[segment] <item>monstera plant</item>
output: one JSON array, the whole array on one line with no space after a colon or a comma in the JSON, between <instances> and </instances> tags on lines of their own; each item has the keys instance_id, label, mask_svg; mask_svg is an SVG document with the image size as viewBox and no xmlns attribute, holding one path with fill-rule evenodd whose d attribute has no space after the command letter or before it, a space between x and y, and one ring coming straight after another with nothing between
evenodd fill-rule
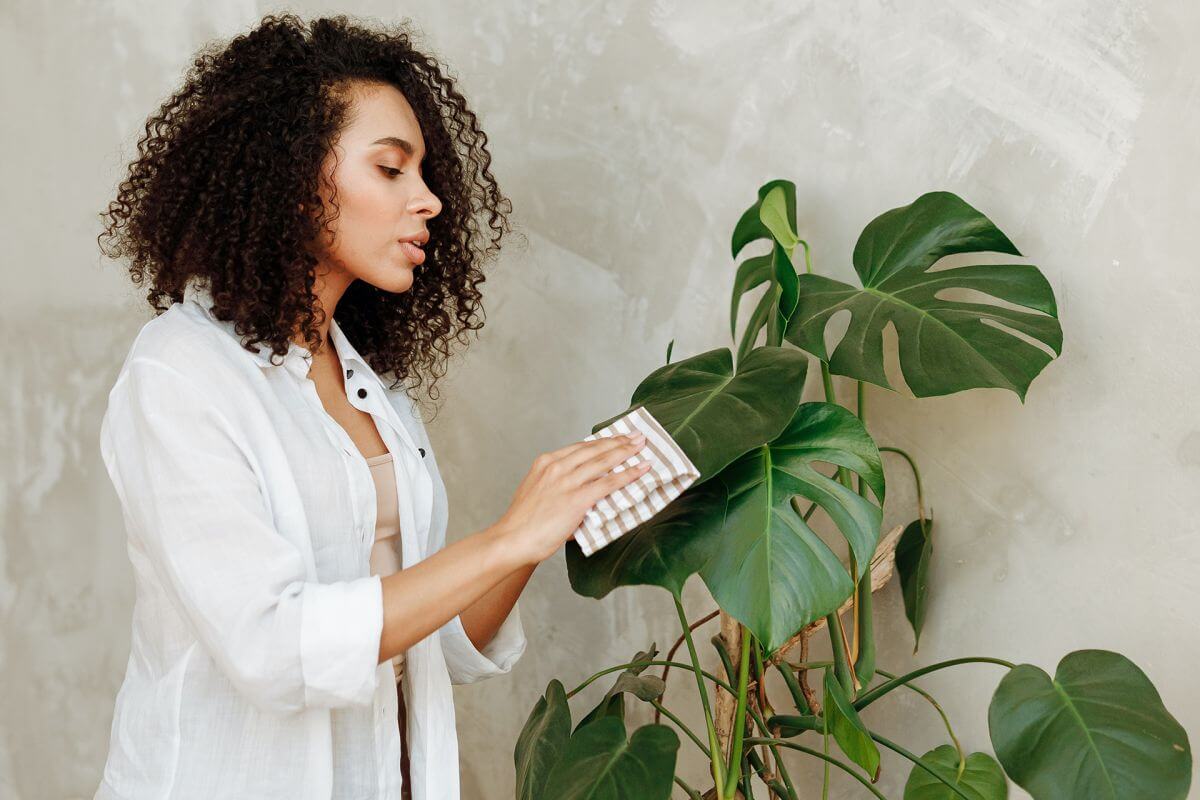
<instances>
[{"instance_id":1,"label":"monstera plant","mask_svg":"<svg viewBox=\"0 0 1200 800\"><path fill-rule=\"evenodd\" d=\"M809 244L798 235L794 184L779 179L765 184L733 230L732 255L761 240L770 251L743 260L734 279L730 323L736 341L739 302L747 292L767 284L733 351L723 347L672 363L653 371L635 389L628 408L593 427L593 433L640 405L648 409L693 460L701 476L659 514L588 558L570 541L565 552L571 586L581 595L599 599L621 586L653 585L671 592L683 634L663 659L655 647L591 676L570 691L554 679L531 712L515 748L518 800L663 799L677 786L691 798L751 798L754 775L772 798L799 798L782 755L786 750L823 761L826 789L831 766L857 779L865 796L880 797L881 746L911 762L903 800L996 800L1007 796L1009 778L1039 800L1174 800L1186 797L1191 777L1190 742L1144 673L1125 656L1100 649L1070 652L1051 675L1038 666L985 656L962 657L896 675L876 665L871 596L895 573L900 581L905 610L917 642L926 616L927 578L934 536L915 459L898 448L878 445L866 428L864 383L892 389L884 370L884 328L894 325L899 366L908 389L920 398L985 387L1010 389L1023 400L1031 382L1063 347L1052 288L1036 267L1016 262L938 266L943 256L1022 255L986 216L950 192L930 192L869 222L851 257L860 287L813 273ZM994 754L964 752L939 704L913 681L933 671L974 662L1005 669L986 712ZM926 697L946 723L948 742L919 756L871 729L869 706L899 689ZM885 533L881 526L886 484L882 453L900 456L917 485L916 520ZM697 734L662 703L670 668L694 675L706 728ZM703 793L675 771L681 733L706 756L711 769ZM723 632L711 638L724 669L719 675L703 671L691 631L720 614ZM693 623L686 618L681 599L684 583L698 573L719 610ZM600 703L574 724L568 698L611 672L617 678ZM655 721L628 733L625 720L626 695L653 706ZM781 675L793 712L779 714L765 684L772 669ZM849 311L847 327L831 353L826 346L826 325L838 311ZM823 629L830 641L831 661L808 660L808 640ZM834 374L854 380L857 392L854 411L838 403ZM807 371L815 360L824 400L802 399ZM673 660L683 642L689 660Z\"/></svg>"}]
</instances>

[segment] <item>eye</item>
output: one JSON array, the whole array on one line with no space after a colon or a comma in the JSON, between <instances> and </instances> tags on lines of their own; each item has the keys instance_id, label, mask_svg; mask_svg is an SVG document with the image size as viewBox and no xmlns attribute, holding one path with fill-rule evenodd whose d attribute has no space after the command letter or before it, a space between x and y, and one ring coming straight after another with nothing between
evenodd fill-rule
<instances>
[{"instance_id":1,"label":"eye","mask_svg":"<svg viewBox=\"0 0 1200 800\"><path fill-rule=\"evenodd\" d=\"M380 169L382 170L391 177L395 177L401 174L403 174L401 170L384 166L379 164Z\"/></svg>"}]
</instances>

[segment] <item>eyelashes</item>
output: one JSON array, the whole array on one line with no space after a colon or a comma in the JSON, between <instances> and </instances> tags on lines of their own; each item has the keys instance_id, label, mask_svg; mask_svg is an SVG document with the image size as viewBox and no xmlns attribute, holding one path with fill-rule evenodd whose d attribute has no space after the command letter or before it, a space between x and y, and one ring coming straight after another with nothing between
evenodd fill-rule
<instances>
[{"instance_id":1,"label":"eyelashes","mask_svg":"<svg viewBox=\"0 0 1200 800\"><path fill-rule=\"evenodd\" d=\"M401 174L403 174L401 170L380 165L379 164L380 169L384 171L388 176L389 178L393 178Z\"/></svg>"}]
</instances>

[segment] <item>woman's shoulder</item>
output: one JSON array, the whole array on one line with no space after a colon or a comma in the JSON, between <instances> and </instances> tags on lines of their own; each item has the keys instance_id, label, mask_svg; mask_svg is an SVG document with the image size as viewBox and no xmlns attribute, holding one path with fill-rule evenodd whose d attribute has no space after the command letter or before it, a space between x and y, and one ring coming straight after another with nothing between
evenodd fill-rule
<instances>
[{"instance_id":1,"label":"woman's shoulder","mask_svg":"<svg viewBox=\"0 0 1200 800\"><path fill-rule=\"evenodd\" d=\"M232 331L232 324L226 329L207 318L202 308L192 307L188 302L176 302L165 311L146 322L134 337L114 382L114 389L124 383L133 371L157 384L163 381L183 386L206 397L231 398L242 396L241 387L250 386L259 369L255 356L243 347Z\"/></svg>"},{"instance_id":2,"label":"woman's shoulder","mask_svg":"<svg viewBox=\"0 0 1200 800\"><path fill-rule=\"evenodd\" d=\"M248 373L257 370L254 355L243 348L233 332L231 324L227 327L208 317L203 310L187 302L177 302L144 324L133 339L117 378L118 383L133 367L148 367L157 372L173 373L207 390L245 382Z\"/></svg>"}]
</instances>

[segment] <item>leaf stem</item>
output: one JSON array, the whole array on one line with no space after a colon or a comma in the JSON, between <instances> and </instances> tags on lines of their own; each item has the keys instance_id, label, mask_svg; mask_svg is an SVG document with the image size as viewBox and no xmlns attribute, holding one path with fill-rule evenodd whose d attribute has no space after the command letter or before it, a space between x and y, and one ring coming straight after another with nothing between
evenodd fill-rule
<instances>
[{"instance_id":1,"label":"leaf stem","mask_svg":"<svg viewBox=\"0 0 1200 800\"><path fill-rule=\"evenodd\" d=\"M965 800L973 800L956 786L934 770L922 759L899 745L872 731L867 730L868 734L876 741L911 761L917 766L924 770Z\"/></svg>"},{"instance_id":2,"label":"leaf stem","mask_svg":"<svg viewBox=\"0 0 1200 800\"><path fill-rule=\"evenodd\" d=\"M855 770L843 762L835 758L816 750L793 742L770 738L755 738L746 739L747 744L766 744L776 747L783 747L796 750L818 758L826 762L827 767L831 764L846 772L865 787L875 797L887 800L885 796L868 781Z\"/></svg>"},{"instance_id":3,"label":"leaf stem","mask_svg":"<svg viewBox=\"0 0 1200 800\"><path fill-rule=\"evenodd\" d=\"M679 595L673 595L679 620L685 637L703 707L711 754L710 762L717 794L716 800L725 800L723 760L718 738L716 732L707 691L701 675L702 671L687 617Z\"/></svg>"},{"instance_id":4,"label":"leaf stem","mask_svg":"<svg viewBox=\"0 0 1200 800\"><path fill-rule=\"evenodd\" d=\"M940 662L917 669L879 685L855 700L853 704L856 710L861 710L889 692L901 685L906 685L909 681L926 674L956 665L968 663L992 663L1012 669L1017 665L1005 660L991 657L976 656L978 657L964 657Z\"/></svg>"},{"instance_id":5,"label":"leaf stem","mask_svg":"<svg viewBox=\"0 0 1200 800\"><path fill-rule=\"evenodd\" d=\"M742 750L746 720L747 692L751 640L752 636L746 625L741 625L741 645L740 660L738 666L738 682L737 701L734 722L733 741L730 755L728 775L724 794L729 797L734 795L741 772Z\"/></svg>"},{"instance_id":6,"label":"leaf stem","mask_svg":"<svg viewBox=\"0 0 1200 800\"><path fill-rule=\"evenodd\" d=\"M690 800L703 800L702 795L695 789L690 786L684 781L676 775L674 778L674 782L678 784L687 794Z\"/></svg>"},{"instance_id":7,"label":"leaf stem","mask_svg":"<svg viewBox=\"0 0 1200 800\"><path fill-rule=\"evenodd\" d=\"M707 757L712 757L709 749L705 746L692 729L683 723L681 719L670 711L657 700L650 700L649 703L659 712L675 723L696 745Z\"/></svg>"},{"instance_id":8,"label":"leaf stem","mask_svg":"<svg viewBox=\"0 0 1200 800\"><path fill-rule=\"evenodd\" d=\"M576 694L588 685L607 674L634 666L645 665L649 666L660 665L668 665L686 670L694 673L695 667L691 664L682 662L663 660L638 660L640 661L626 663L606 668L591 676L566 695L568 699ZM704 670L700 670L701 675L727 691L731 694L735 694L736 690L727 682Z\"/></svg>"},{"instance_id":9,"label":"leaf stem","mask_svg":"<svg viewBox=\"0 0 1200 800\"><path fill-rule=\"evenodd\" d=\"M965 770L966 755L959 741L943 708L933 696L913 683L907 683L906 686L926 699L935 709L941 718L948 733L958 753L959 759L959 764L956 778L960 780ZM881 669L876 669L877 673L887 678L896 679L896 675Z\"/></svg>"},{"instance_id":10,"label":"leaf stem","mask_svg":"<svg viewBox=\"0 0 1200 800\"><path fill-rule=\"evenodd\" d=\"M916 489L919 519L921 519L923 529L927 515L925 511L924 498L921 477L917 466L914 459L905 451L897 447L891 446L879 446L879 452L893 452L903 457L909 465L913 473Z\"/></svg>"}]
</instances>

